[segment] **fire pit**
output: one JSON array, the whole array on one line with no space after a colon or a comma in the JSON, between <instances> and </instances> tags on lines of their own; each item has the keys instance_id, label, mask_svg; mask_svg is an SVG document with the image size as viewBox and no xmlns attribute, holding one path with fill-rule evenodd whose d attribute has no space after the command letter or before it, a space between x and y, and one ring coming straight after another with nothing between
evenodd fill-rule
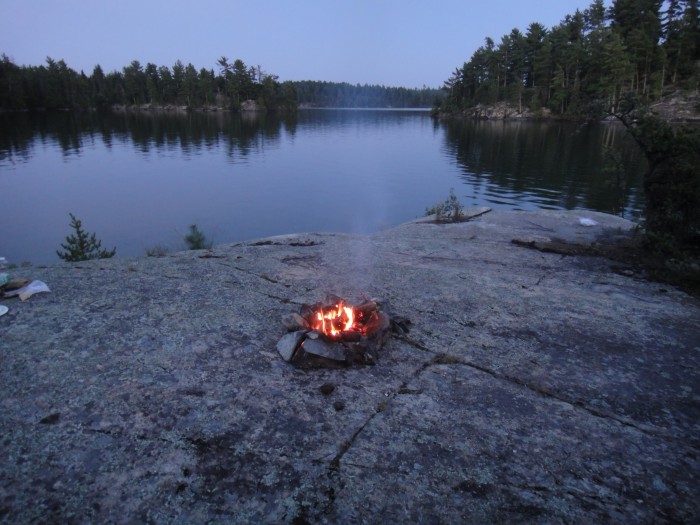
<instances>
[{"instance_id":1,"label":"fire pit","mask_svg":"<svg viewBox=\"0 0 700 525\"><path fill-rule=\"evenodd\" d=\"M277 350L286 361L300 367L347 366L353 364L374 364L378 358L378 352L389 338L392 330L406 332L411 321L401 318L393 320L380 309L380 303L376 300L365 300L354 306L341 298L329 294L325 301L309 305L302 305L298 313L293 313L283 318L283 323L289 332L278 341Z\"/></svg>"}]
</instances>

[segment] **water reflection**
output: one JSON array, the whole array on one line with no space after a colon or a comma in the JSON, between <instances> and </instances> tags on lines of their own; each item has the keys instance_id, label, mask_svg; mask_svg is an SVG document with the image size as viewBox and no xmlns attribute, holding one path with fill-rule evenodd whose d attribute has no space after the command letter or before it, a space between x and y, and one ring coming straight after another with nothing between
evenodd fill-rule
<instances>
[{"instance_id":1,"label":"water reflection","mask_svg":"<svg viewBox=\"0 0 700 525\"><path fill-rule=\"evenodd\" d=\"M623 127L613 123L596 124L472 121L451 121L441 124L445 129L445 153L456 161L461 169L461 178L471 189L474 202L484 201L491 205L513 209L533 209L537 208L566 209L582 208L618 214L631 218L637 217L642 206L641 178L646 166L637 147L627 135ZM610 166L605 154L606 148L619 154L619 167L625 171L616 176L614 172L618 166Z\"/></svg>"},{"instance_id":2,"label":"water reflection","mask_svg":"<svg viewBox=\"0 0 700 525\"><path fill-rule=\"evenodd\" d=\"M289 115L166 112L0 114L0 190L7 197L0 208L0 254L12 261L52 262L68 231L68 211L80 218L88 231L95 231L107 247L117 246L117 256L143 255L145 249L164 244L173 250L185 249L182 237L193 222L218 244L292 232L316 231L371 232L417 218L428 207L447 197L452 187L464 205L487 205L509 209L578 208L618 213L633 217L641 208L642 157L620 127L612 125L579 126L562 123L436 122L424 111L316 110ZM607 173L602 150L606 145L620 152L619 165L625 169L619 180Z\"/></svg>"},{"instance_id":3,"label":"water reflection","mask_svg":"<svg viewBox=\"0 0 700 525\"><path fill-rule=\"evenodd\" d=\"M266 147L274 146L279 141L282 131L293 136L296 128L296 116L284 117L261 114L246 114L240 116L219 112L192 112L176 111L144 112L64 112L10 113L0 114L0 162L16 163L28 160L38 138L43 143L57 144L65 157L79 155L84 148L99 139L109 149L114 143L131 144L142 153L177 150L186 157L218 149L223 146L228 156L234 159L242 159Z\"/></svg>"}]
</instances>

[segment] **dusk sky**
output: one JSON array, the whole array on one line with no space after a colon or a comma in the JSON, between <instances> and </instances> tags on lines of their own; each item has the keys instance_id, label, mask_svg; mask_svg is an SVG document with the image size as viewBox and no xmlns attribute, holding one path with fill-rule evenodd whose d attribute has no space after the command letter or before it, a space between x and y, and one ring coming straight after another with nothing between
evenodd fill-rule
<instances>
[{"instance_id":1,"label":"dusk sky","mask_svg":"<svg viewBox=\"0 0 700 525\"><path fill-rule=\"evenodd\" d=\"M316 80L411 87L438 87L482 45L487 35L497 41L515 27L525 32L530 22L537 21L550 28L577 9L584 10L592 2L585 0L422 0L254 0L121 0L117 2L101 0L0 0L0 53L6 53L17 65L42 65L47 56L65 61L70 68L90 74L97 63L107 72L120 70L134 60L172 67L176 60L217 71L217 58L242 59L247 66L260 66L266 72L278 75L280 80Z\"/></svg>"}]
</instances>

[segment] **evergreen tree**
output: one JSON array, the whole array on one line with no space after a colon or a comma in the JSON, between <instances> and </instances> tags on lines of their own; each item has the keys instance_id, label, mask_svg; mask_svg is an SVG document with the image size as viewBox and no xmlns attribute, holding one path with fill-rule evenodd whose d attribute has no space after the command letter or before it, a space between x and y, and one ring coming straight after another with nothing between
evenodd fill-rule
<instances>
[{"instance_id":1,"label":"evergreen tree","mask_svg":"<svg viewBox=\"0 0 700 525\"><path fill-rule=\"evenodd\" d=\"M189 232L184 238L189 250L211 249L212 245L213 245L212 241L208 240L205 235L198 227L195 223L189 226Z\"/></svg>"},{"instance_id":2,"label":"evergreen tree","mask_svg":"<svg viewBox=\"0 0 700 525\"><path fill-rule=\"evenodd\" d=\"M184 96L185 66L180 60L177 60L173 66L172 71L171 89L170 94L172 98L171 102L177 104L182 104Z\"/></svg>"},{"instance_id":3,"label":"evergreen tree","mask_svg":"<svg viewBox=\"0 0 700 525\"><path fill-rule=\"evenodd\" d=\"M202 101L198 98L198 73L194 66L189 62L184 71L183 86L183 95L185 103L190 107L201 105Z\"/></svg>"},{"instance_id":4,"label":"evergreen tree","mask_svg":"<svg viewBox=\"0 0 700 525\"><path fill-rule=\"evenodd\" d=\"M147 84L147 76L138 60L133 60L129 66L123 68L124 88L126 98L130 104L142 104L146 102L148 97Z\"/></svg>"},{"instance_id":5,"label":"evergreen tree","mask_svg":"<svg viewBox=\"0 0 700 525\"><path fill-rule=\"evenodd\" d=\"M23 79L24 74L21 68L14 64L12 60L6 55L2 54L0 58L0 108L4 108L17 110L26 108L25 90Z\"/></svg>"},{"instance_id":6,"label":"evergreen tree","mask_svg":"<svg viewBox=\"0 0 700 525\"><path fill-rule=\"evenodd\" d=\"M663 57L659 50L659 42L661 35L661 20L660 11L663 0L616 0L611 7L612 28L620 35L630 53L631 60L635 68L634 83L633 88L637 94L648 99L653 91L654 69L658 70ZM657 68L651 67L656 64Z\"/></svg>"},{"instance_id":7,"label":"evergreen tree","mask_svg":"<svg viewBox=\"0 0 700 525\"><path fill-rule=\"evenodd\" d=\"M160 102L165 103L172 104L176 103L177 95L177 90L170 69L166 66L160 66L158 69L158 76L160 83L160 87L159 91L160 95Z\"/></svg>"},{"instance_id":8,"label":"evergreen tree","mask_svg":"<svg viewBox=\"0 0 700 525\"><path fill-rule=\"evenodd\" d=\"M149 103L159 103L163 101L163 96L160 76L159 74L158 67L152 63L147 63L144 73L146 78L146 91Z\"/></svg>"},{"instance_id":9,"label":"evergreen tree","mask_svg":"<svg viewBox=\"0 0 700 525\"><path fill-rule=\"evenodd\" d=\"M684 8L678 33L679 46L678 44L677 73L676 79L680 82L688 89L693 89L697 90L700 82L700 13L699 0L686 0L684 3Z\"/></svg>"},{"instance_id":10,"label":"evergreen tree","mask_svg":"<svg viewBox=\"0 0 700 525\"><path fill-rule=\"evenodd\" d=\"M91 107L100 107L107 104L109 101L109 97L107 91L104 72L100 66L96 65L93 70L91 77L89 79L90 101Z\"/></svg>"},{"instance_id":11,"label":"evergreen tree","mask_svg":"<svg viewBox=\"0 0 700 525\"><path fill-rule=\"evenodd\" d=\"M65 252L58 251L56 252L59 257L66 261L81 261L95 259L110 258L114 256L116 252L116 248L109 250L105 250L101 249L101 241L97 239L95 234L86 232L82 228L82 222L75 217L72 213L68 213L71 219L70 227L74 230L74 233L66 237L66 243L60 243Z\"/></svg>"},{"instance_id":12,"label":"evergreen tree","mask_svg":"<svg viewBox=\"0 0 700 525\"><path fill-rule=\"evenodd\" d=\"M216 95L216 91L215 76L213 70L208 70L205 68L200 68L197 85L198 89L198 97L201 103L205 105L209 105L214 103Z\"/></svg>"},{"instance_id":13,"label":"evergreen tree","mask_svg":"<svg viewBox=\"0 0 700 525\"><path fill-rule=\"evenodd\" d=\"M520 112L522 112L523 106L523 94L527 80L527 65L526 61L527 45L525 36L516 28L511 31L509 38L510 47L509 52L509 60L507 65L508 75L510 79L510 88L507 95L512 102L517 102Z\"/></svg>"},{"instance_id":14,"label":"evergreen tree","mask_svg":"<svg viewBox=\"0 0 700 525\"><path fill-rule=\"evenodd\" d=\"M550 55L551 50L548 46L547 33L546 29L542 24L534 22L528 28L525 37L525 53L524 57L525 73L525 84L529 89L537 90L540 85L548 83Z\"/></svg>"}]
</instances>

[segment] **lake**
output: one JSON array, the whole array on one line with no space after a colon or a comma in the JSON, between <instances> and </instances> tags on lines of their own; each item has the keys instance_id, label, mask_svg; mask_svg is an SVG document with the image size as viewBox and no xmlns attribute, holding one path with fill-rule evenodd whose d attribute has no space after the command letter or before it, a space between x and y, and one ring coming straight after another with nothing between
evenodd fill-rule
<instances>
[{"instance_id":1,"label":"lake","mask_svg":"<svg viewBox=\"0 0 700 525\"><path fill-rule=\"evenodd\" d=\"M642 175L645 165L642 155L621 126L613 123L594 124L522 122L440 122L422 110L303 110L292 116L216 113L120 113L76 112L0 114L0 255L12 262L52 263L59 260L55 252L69 233L69 211L82 220L85 230L96 233L106 249L116 246L118 257L145 255L145 250L161 245L174 251L186 248L183 237L194 223L217 245L280 234L311 231L372 232L421 217L427 208L447 198L452 187L464 207L485 205L500 209L582 209L613 213L635 220L643 209Z\"/></svg>"}]
</instances>

